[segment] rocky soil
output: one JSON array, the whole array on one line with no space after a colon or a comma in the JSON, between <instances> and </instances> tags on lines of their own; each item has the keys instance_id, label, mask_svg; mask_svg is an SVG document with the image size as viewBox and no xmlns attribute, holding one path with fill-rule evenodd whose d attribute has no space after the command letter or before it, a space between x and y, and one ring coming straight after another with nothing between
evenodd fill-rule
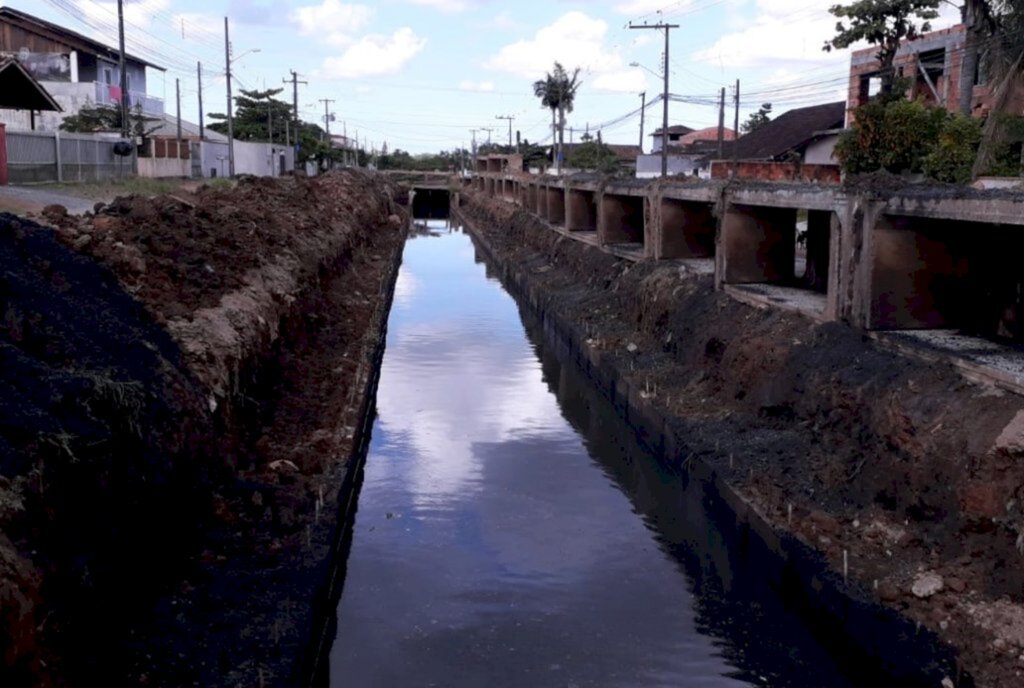
<instances>
[{"instance_id":1,"label":"rocky soil","mask_svg":"<svg viewBox=\"0 0 1024 688\"><path fill-rule=\"evenodd\" d=\"M644 390L639 403L654 405L671 417L671 431L682 438L690 452L727 479L760 514L782 532L794 533L840 572L846 552L851 587L901 613L957 650L965 672L946 676L946 685L1016 686L1024 684L1024 397L964 380L952 366L924 363L879 349L869 338L842 324L816 324L795 314L744 305L713 289L710 276L697 276L675 261L632 264L556 234L530 214L510 204L464 190L462 209L502 259L515 267L543 306L585 333L590 357L610 361L635 388Z\"/></svg>"},{"instance_id":2,"label":"rocky soil","mask_svg":"<svg viewBox=\"0 0 1024 688\"><path fill-rule=\"evenodd\" d=\"M235 189L121 198L79 218L53 206L41 213L49 228L11 215L0 215L0 594L0 685L291 685L308 673L310 652L321 629L345 495L339 492L360 449L397 264L405 234L404 191L375 176L347 172L318 179L242 180Z\"/></svg>"}]
</instances>

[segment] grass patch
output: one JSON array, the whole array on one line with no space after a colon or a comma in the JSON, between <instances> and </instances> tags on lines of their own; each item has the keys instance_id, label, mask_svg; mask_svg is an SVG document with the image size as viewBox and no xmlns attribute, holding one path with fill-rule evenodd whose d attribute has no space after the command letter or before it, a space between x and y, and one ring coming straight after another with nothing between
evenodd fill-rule
<instances>
[{"instance_id":1,"label":"grass patch","mask_svg":"<svg viewBox=\"0 0 1024 688\"><path fill-rule=\"evenodd\" d=\"M188 184L190 180L172 179L158 179L142 177L135 177L119 181L68 183L62 183L47 185L45 187L89 200L108 201L118 196L123 196L132 194L150 196L175 192L181 189L184 184Z\"/></svg>"}]
</instances>

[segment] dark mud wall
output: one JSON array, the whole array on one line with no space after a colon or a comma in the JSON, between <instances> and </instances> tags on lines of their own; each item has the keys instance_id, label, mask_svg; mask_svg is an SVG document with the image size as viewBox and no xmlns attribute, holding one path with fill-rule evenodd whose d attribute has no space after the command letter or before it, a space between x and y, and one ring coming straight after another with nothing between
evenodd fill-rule
<instances>
[{"instance_id":1,"label":"dark mud wall","mask_svg":"<svg viewBox=\"0 0 1024 688\"><path fill-rule=\"evenodd\" d=\"M367 403L404 233L403 191L373 176L354 173L316 179L244 180L235 189L120 200L83 219L49 212L57 231L4 215L0 235L0 355L0 391L0 645L5 656L0 685L293 685L302 681L304 656L317 631L313 605L329 585L330 558L341 517L339 486L355 451Z\"/></svg>"},{"instance_id":2,"label":"dark mud wall","mask_svg":"<svg viewBox=\"0 0 1024 688\"><path fill-rule=\"evenodd\" d=\"M540 308L571 324L591 359L615 371L646 441L656 451L671 447L678 465L697 459L741 494L746 503L761 517L815 549L834 570L842 571L845 550L852 585L865 595L924 625L959 650L982 684L1003 685L1017 675L1023 610L1024 568L1018 546L1023 524L1020 506L1024 490L1024 398L966 382L951 365L928 364L882 350L861 333L841 325L817 325L794 314L746 306L713 289L710 278L690 275L671 262L628 263L552 232L528 212L468 192L463 209ZM940 592L921 596L911 591L926 572L949 582ZM667 419L664 424L646 422L645 409L655 409Z\"/></svg>"},{"instance_id":3,"label":"dark mud wall","mask_svg":"<svg viewBox=\"0 0 1024 688\"><path fill-rule=\"evenodd\" d=\"M187 373L179 346L122 287L110 271L60 244L53 231L8 215L0 215L0 506L0 571L1 645L4 649L3 685L40 685L89 663L112 663L111 642L139 620L133 614L149 592L162 584L169 562L181 556L210 500L207 476L212 420L195 380ZM67 648L58 660L41 645L43 637L47 645Z\"/></svg>"}]
</instances>

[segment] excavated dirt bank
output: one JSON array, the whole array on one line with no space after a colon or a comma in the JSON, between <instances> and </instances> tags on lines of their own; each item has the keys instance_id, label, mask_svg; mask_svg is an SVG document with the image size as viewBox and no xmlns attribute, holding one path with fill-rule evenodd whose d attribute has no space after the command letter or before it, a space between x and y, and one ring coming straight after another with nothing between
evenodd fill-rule
<instances>
[{"instance_id":1,"label":"excavated dirt bank","mask_svg":"<svg viewBox=\"0 0 1024 688\"><path fill-rule=\"evenodd\" d=\"M778 581L817 628L836 631L836 651L857 671L900 677L899 685L1020 685L1024 671L1024 398L965 381L951 366L926 364L881 350L859 332L839 324L817 325L795 314L746 306L713 289L710 277L696 277L675 261L631 264L554 233L532 215L512 205L465 190L460 211L503 269L506 280L564 337L574 341L583 364L622 406L649 445L724 493L735 494L731 511L784 559ZM848 563L849 583L842 582L844 551Z\"/></svg>"},{"instance_id":2,"label":"excavated dirt bank","mask_svg":"<svg viewBox=\"0 0 1024 688\"><path fill-rule=\"evenodd\" d=\"M0 215L0 628L1 685L294 685L310 675L332 582L335 549L371 405L391 294L405 236L404 192L376 176L348 172L317 179L243 180L232 190L199 189L195 194L123 198L82 218L67 216L58 206L43 213L55 230L9 215Z\"/></svg>"}]
</instances>

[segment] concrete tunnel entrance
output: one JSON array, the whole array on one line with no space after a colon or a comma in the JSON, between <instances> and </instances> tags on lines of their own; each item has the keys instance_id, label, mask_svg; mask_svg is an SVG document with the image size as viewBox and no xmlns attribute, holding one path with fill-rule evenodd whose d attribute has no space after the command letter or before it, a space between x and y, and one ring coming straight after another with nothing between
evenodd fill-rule
<instances>
[{"instance_id":1,"label":"concrete tunnel entrance","mask_svg":"<svg viewBox=\"0 0 1024 688\"><path fill-rule=\"evenodd\" d=\"M872 262L869 328L877 329L953 328L972 335L1024 344L1024 263L1019 259L1024 253L1024 228L963 221L938 220L882 215L873 228L871 258Z\"/></svg>"},{"instance_id":2,"label":"concrete tunnel entrance","mask_svg":"<svg viewBox=\"0 0 1024 688\"><path fill-rule=\"evenodd\" d=\"M546 211L544 216L550 224L564 224L565 220L565 194L564 189L552 186L547 188L547 196Z\"/></svg>"},{"instance_id":3,"label":"concrete tunnel entrance","mask_svg":"<svg viewBox=\"0 0 1024 688\"><path fill-rule=\"evenodd\" d=\"M656 257L669 259L684 258L713 258L715 254L715 243L717 220L713 213L713 204L665 198L661 201L660 242L655 253Z\"/></svg>"},{"instance_id":4,"label":"concrete tunnel entrance","mask_svg":"<svg viewBox=\"0 0 1024 688\"><path fill-rule=\"evenodd\" d=\"M597 219L596 196L595 192L582 189L568 188L566 196L566 229L570 231L597 231Z\"/></svg>"},{"instance_id":5,"label":"concrete tunnel entrance","mask_svg":"<svg viewBox=\"0 0 1024 688\"><path fill-rule=\"evenodd\" d=\"M832 226L834 215L831 211L815 210L802 211L796 208L754 206L735 204L727 209L722 224L723 282L727 284L762 283L800 288L823 294L828 291ZM804 213L806 213L806 230L799 231Z\"/></svg>"},{"instance_id":6,"label":"concrete tunnel entrance","mask_svg":"<svg viewBox=\"0 0 1024 688\"><path fill-rule=\"evenodd\" d=\"M449 217L450 209L450 192L446 189L438 189L416 188L412 206L413 217L417 219L445 219Z\"/></svg>"},{"instance_id":7,"label":"concrete tunnel entrance","mask_svg":"<svg viewBox=\"0 0 1024 688\"><path fill-rule=\"evenodd\" d=\"M602 195L601 206L601 214L599 228L599 237L601 245L612 244L644 244L644 197L606 193Z\"/></svg>"}]
</instances>

